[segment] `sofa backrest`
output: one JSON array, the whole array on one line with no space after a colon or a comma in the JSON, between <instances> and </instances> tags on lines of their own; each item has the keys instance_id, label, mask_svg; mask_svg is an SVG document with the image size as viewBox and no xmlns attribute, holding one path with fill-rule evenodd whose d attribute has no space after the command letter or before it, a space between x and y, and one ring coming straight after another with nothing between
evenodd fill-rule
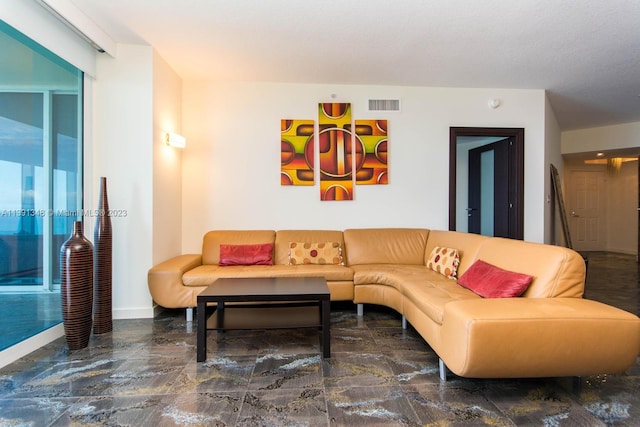
<instances>
[{"instance_id":1,"label":"sofa backrest","mask_svg":"<svg viewBox=\"0 0 640 427\"><path fill-rule=\"evenodd\" d=\"M458 268L458 277L467 270L470 265L477 259L477 254L482 242L490 237L477 234L473 234L464 232L435 230L430 230L426 246L424 264L428 260L432 252L435 247L443 247L455 249L459 252L460 262Z\"/></svg>"},{"instance_id":2,"label":"sofa backrest","mask_svg":"<svg viewBox=\"0 0 640 427\"><path fill-rule=\"evenodd\" d=\"M482 241L477 254L477 258L506 270L532 275L534 280L522 296L536 298L561 297L575 297L579 298L583 296L586 270L583 257L573 250L559 246L521 241L504 238L493 237Z\"/></svg>"},{"instance_id":3,"label":"sofa backrest","mask_svg":"<svg viewBox=\"0 0 640 427\"><path fill-rule=\"evenodd\" d=\"M424 265L424 252L429 233L429 229L407 228L378 228L374 229L348 229L343 232L344 240L346 247L346 265L373 264L397 264Z\"/></svg>"},{"instance_id":4,"label":"sofa backrest","mask_svg":"<svg viewBox=\"0 0 640 427\"><path fill-rule=\"evenodd\" d=\"M344 256L344 247L343 232L335 230L277 230L275 238L275 245L274 264L285 265L289 264L289 246L291 242L313 243L330 242L339 242L343 250L343 258Z\"/></svg>"},{"instance_id":5,"label":"sofa backrest","mask_svg":"<svg viewBox=\"0 0 640 427\"><path fill-rule=\"evenodd\" d=\"M206 233L203 238L202 259L202 264L219 264L220 258L220 244L240 245L249 244L275 243L275 230L214 230Z\"/></svg>"}]
</instances>

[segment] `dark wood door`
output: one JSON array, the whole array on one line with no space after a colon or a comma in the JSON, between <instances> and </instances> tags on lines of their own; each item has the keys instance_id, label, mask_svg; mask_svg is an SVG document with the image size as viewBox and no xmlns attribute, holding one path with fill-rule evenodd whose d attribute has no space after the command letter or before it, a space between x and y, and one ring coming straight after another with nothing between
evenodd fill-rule
<instances>
[{"instance_id":1,"label":"dark wood door","mask_svg":"<svg viewBox=\"0 0 640 427\"><path fill-rule=\"evenodd\" d=\"M509 189L509 148L512 143L510 137L505 139L473 149L469 151L469 180L468 184L469 202L467 209L468 215L468 230L472 233L503 237L509 237L510 204Z\"/></svg>"}]
</instances>

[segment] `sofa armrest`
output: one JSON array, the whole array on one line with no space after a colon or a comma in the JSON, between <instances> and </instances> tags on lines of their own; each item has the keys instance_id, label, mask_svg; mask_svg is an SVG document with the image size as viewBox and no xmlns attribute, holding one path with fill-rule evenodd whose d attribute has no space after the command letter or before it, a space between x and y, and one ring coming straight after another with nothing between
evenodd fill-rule
<instances>
[{"instance_id":1,"label":"sofa armrest","mask_svg":"<svg viewBox=\"0 0 640 427\"><path fill-rule=\"evenodd\" d=\"M151 268L148 272L148 287L154 301L161 306L168 308L180 308L195 307L197 294L204 288L200 287L185 287L182 280L182 275L186 272L202 264L202 257L198 254L187 254L185 255L180 255L165 261Z\"/></svg>"},{"instance_id":2,"label":"sofa armrest","mask_svg":"<svg viewBox=\"0 0 640 427\"><path fill-rule=\"evenodd\" d=\"M452 302L446 305L440 339L441 345L437 351L451 371L461 376L483 378L579 376L623 372L634 364L640 351L640 319L631 313L594 301L577 298L508 298L504 299L477 299Z\"/></svg>"}]
</instances>

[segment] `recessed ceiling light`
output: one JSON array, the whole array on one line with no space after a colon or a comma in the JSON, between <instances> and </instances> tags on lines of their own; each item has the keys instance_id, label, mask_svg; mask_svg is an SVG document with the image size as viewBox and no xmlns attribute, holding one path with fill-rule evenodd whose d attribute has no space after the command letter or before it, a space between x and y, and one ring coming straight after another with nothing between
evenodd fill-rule
<instances>
[{"instance_id":1,"label":"recessed ceiling light","mask_svg":"<svg viewBox=\"0 0 640 427\"><path fill-rule=\"evenodd\" d=\"M605 156L604 155L604 153L603 152L599 152L595 155L599 157Z\"/></svg>"}]
</instances>

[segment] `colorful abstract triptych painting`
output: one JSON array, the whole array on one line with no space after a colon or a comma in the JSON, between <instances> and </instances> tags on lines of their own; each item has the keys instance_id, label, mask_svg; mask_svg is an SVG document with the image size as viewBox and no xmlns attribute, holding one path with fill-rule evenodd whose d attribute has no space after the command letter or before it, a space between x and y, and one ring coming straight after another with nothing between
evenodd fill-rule
<instances>
[{"instance_id":1,"label":"colorful abstract triptych painting","mask_svg":"<svg viewBox=\"0 0 640 427\"><path fill-rule=\"evenodd\" d=\"M387 120L378 119L358 120L352 121L351 103L318 103L318 127L316 135L315 120L281 119L281 185L294 186L311 186L315 184L315 168L318 168L321 201L354 200L354 185L383 185L389 183L388 162L388 135Z\"/></svg>"},{"instance_id":2,"label":"colorful abstract triptych painting","mask_svg":"<svg viewBox=\"0 0 640 427\"><path fill-rule=\"evenodd\" d=\"M388 184L388 169L387 162L388 150L387 127L387 120L355 120L356 150L356 183L359 185L367 185Z\"/></svg>"},{"instance_id":3,"label":"colorful abstract triptych painting","mask_svg":"<svg viewBox=\"0 0 640 427\"><path fill-rule=\"evenodd\" d=\"M353 135L351 131L351 103L319 103L319 133L318 137L320 182L321 200L353 200L353 178L352 174L353 166Z\"/></svg>"},{"instance_id":4,"label":"colorful abstract triptych painting","mask_svg":"<svg viewBox=\"0 0 640 427\"><path fill-rule=\"evenodd\" d=\"M314 185L314 128L315 122L312 120L293 120L281 119L281 185L306 185L310 186Z\"/></svg>"}]
</instances>

